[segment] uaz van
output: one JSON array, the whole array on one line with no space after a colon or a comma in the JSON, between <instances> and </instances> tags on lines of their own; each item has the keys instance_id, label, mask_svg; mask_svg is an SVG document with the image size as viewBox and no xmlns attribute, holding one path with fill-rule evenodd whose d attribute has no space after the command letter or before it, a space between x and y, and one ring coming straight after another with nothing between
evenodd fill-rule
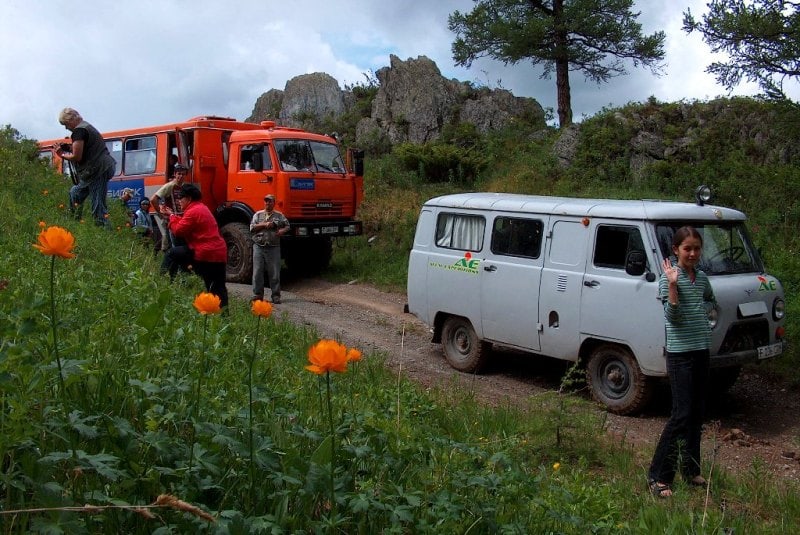
<instances>
[{"instance_id":1,"label":"uaz van","mask_svg":"<svg viewBox=\"0 0 800 535\"><path fill-rule=\"evenodd\" d=\"M673 233L685 224L695 227L703 237L703 254L698 267L709 275L718 306L708 312L712 329L711 374L717 385L732 386L743 363L775 357L784 351L784 296L780 281L765 272L763 263L745 228L746 215L736 210L706 204L711 192L701 186L696 204L647 200L582 199L490 193L463 193L432 198L422 206L409 262L406 309L428 325L451 366L463 372L478 372L490 357L489 348L494 344L584 364L593 397L613 412L627 414L643 409L652 392L655 378L666 376L664 307L658 297L658 282L664 258L671 257Z\"/></svg>"}]
</instances>

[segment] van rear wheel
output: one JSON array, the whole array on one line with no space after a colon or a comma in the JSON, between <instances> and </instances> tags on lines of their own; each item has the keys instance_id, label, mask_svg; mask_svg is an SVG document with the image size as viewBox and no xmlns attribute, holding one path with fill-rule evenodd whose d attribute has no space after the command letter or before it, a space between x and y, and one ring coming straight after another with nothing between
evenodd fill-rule
<instances>
[{"instance_id":1,"label":"van rear wheel","mask_svg":"<svg viewBox=\"0 0 800 535\"><path fill-rule=\"evenodd\" d=\"M477 373L484 367L487 357L489 344L480 340L469 321L461 317L451 316L445 320L442 330L442 345L446 359L454 369L468 373Z\"/></svg>"},{"instance_id":2,"label":"van rear wheel","mask_svg":"<svg viewBox=\"0 0 800 535\"><path fill-rule=\"evenodd\" d=\"M630 351L623 347L612 344L603 344L594 349L590 355L587 366L587 377L593 398L605 406L611 412L619 414L631 414L639 411L646 406L652 394L653 385L652 379L644 374Z\"/></svg>"}]
</instances>

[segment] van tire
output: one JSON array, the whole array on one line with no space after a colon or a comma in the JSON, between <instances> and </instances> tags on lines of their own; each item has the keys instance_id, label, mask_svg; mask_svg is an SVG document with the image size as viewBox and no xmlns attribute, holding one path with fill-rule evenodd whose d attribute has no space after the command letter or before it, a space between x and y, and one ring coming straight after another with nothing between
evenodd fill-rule
<instances>
[{"instance_id":1,"label":"van tire","mask_svg":"<svg viewBox=\"0 0 800 535\"><path fill-rule=\"evenodd\" d=\"M639 412L647 405L650 399L654 385L652 379L642 372L636 360L629 350L621 346L612 344L602 344L595 348L590 354L587 365L587 379L594 399L605 406L611 412L624 415Z\"/></svg>"},{"instance_id":2,"label":"van tire","mask_svg":"<svg viewBox=\"0 0 800 535\"><path fill-rule=\"evenodd\" d=\"M467 373L478 373L486 363L489 348L489 344L479 339L470 322L464 318L456 316L450 316L445 321L442 328L441 342L446 359L454 369Z\"/></svg>"},{"instance_id":3,"label":"van tire","mask_svg":"<svg viewBox=\"0 0 800 535\"><path fill-rule=\"evenodd\" d=\"M252 252L252 242L250 236L249 226L243 223L233 222L225 225L219 230L226 243L227 247L226 281L233 283L250 283L252 280L252 267L253 263Z\"/></svg>"}]
</instances>

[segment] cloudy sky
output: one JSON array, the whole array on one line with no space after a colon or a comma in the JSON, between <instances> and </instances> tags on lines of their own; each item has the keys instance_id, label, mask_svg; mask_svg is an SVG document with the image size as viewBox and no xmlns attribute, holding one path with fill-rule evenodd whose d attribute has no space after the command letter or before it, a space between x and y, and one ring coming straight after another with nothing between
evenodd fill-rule
<instances>
[{"instance_id":1,"label":"cloudy sky","mask_svg":"<svg viewBox=\"0 0 800 535\"><path fill-rule=\"evenodd\" d=\"M497 61L481 60L468 69L454 66L450 47L455 37L447 28L447 16L455 10L471 11L473 0L233 0L138 0L126 3L91 0L68 2L49 0L0 0L0 125L10 124L28 138L47 139L65 135L56 118L61 108L71 106L102 131L175 122L199 115L223 115L243 119L250 115L257 97L271 88L282 89L290 78L306 73L325 72L337 79L341 87L365 81L365 75L389 64L390 53L404 60L424 55L435 61L444 76L481 85L506 88L516 95L536 98L545 108L556 109L554 80L539 80L540 71L527 62L507 67ZM580 73L571 73L573 114L576 121L608 106L618 106L655 96L659 101L704 100L728 93L703 71L713 58L699 37L681 32L682 12L689 7L696 16L706 12L706 0L637 0L635 8L642 13L639 19L647 33L662 29L667 33L665 72L660 78L640 68L600 86L586 81ZM756 94L753 86L741 86L734 94Z\"/></svg>"}]
</instances>

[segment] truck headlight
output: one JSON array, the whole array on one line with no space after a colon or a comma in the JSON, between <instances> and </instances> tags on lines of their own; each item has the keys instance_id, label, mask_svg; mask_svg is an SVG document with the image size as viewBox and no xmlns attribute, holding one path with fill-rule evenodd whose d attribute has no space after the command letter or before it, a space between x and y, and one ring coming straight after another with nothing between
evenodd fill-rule
<instances>
[{"instance_id":1,"label":"truck headlight","mask_svg":"<svg viewBox=\"0 0 800 535\"><path fill-rule=\"evenodd\" d=\"M712 306L708 309L707 315L710 327L713 330L716 326L718 322L718 312L717 308Z\"/></svg>"},{"instance_id":2,"label":"truck headlight","mask_svg":"<svg viewBox=\"0 0 800 535\"><path fill-rule=\"evenodd\" d=\"M785 304L784 300L780 298L776 298L773 303L772 310L772 315L774 320L778 321L783 319L785 315Z\"/></svg>"}]
</instances>

